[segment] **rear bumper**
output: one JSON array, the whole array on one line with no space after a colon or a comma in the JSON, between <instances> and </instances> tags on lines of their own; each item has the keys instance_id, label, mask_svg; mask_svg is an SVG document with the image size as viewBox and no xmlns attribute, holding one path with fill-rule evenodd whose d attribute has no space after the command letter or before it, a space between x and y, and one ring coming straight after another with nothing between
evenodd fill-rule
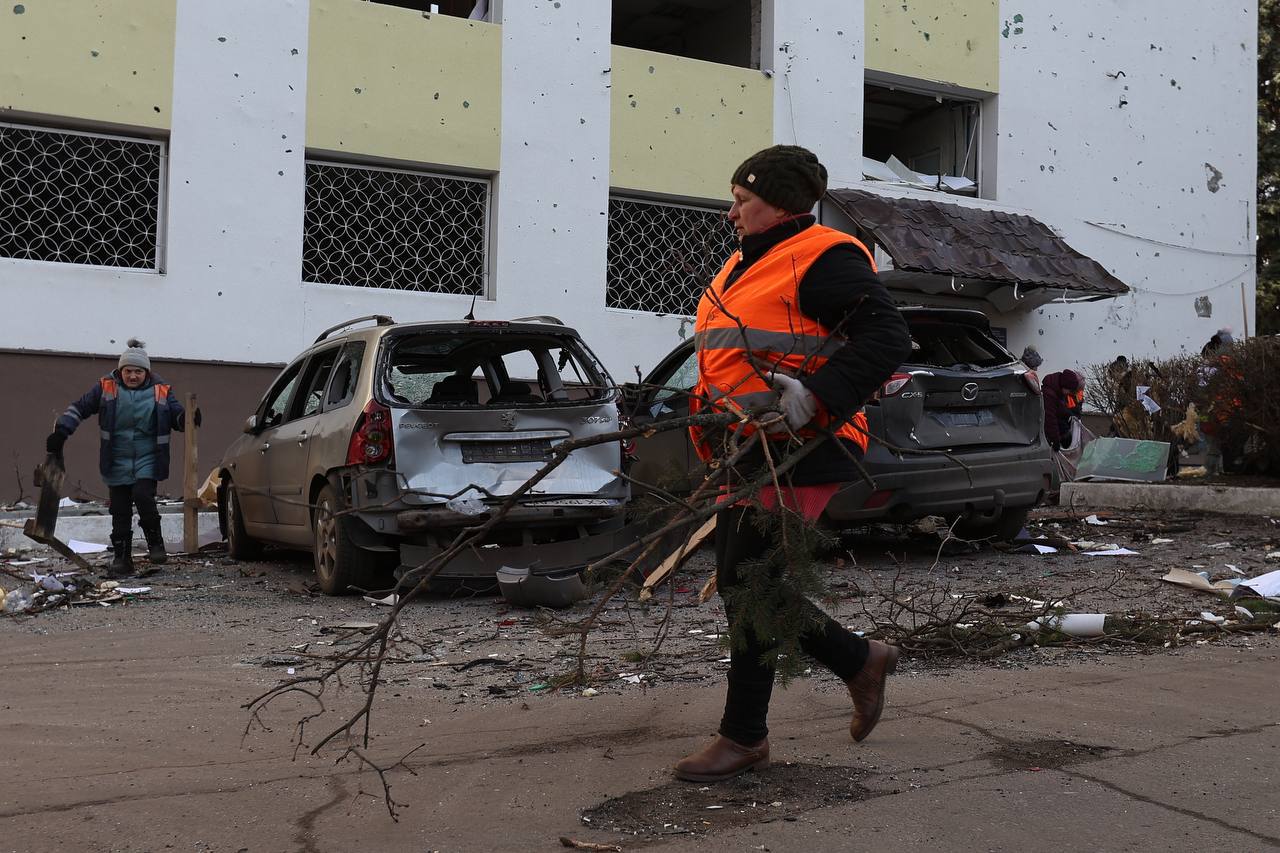
<instances>
[{"instance_id":1,"label":"rear bumper","mask_svg":"<svg viewBox=\"0 0 1280 853\"><path fill-rule=\"evenodd\" d=\"M1039 503L1050 489L1054 466L1049 445L1042 443L1034 447L1005 448L982 453L966 452L955 454L964 466L943 456L907 456L901 459L889 455L887 451L873 449L864 464L875 482L874 487L863 481L848 484L833 496L826 509L826 518L833 522L844 523L877 519L904 521L929 515L992 515L1006 508L1030 507Z\"/></svg>"},{"instance_id":2,"label":"rear bumper","mask_svg":"<svg viewBox=\"0 0 1280 853\"><path fill-rule=\"evenodd\" d=\"M615 551L621 544L624 519L620 516L603 523L579 527L580 533L577 537L554 542L530 542L523 544L482 544L463 551L450 560L435 576L442 579L482 580L490 584L497 584L497 573L501 568L528 569L531 576L561 575L581 570L591 563ZM445 549L437 542L427 543L402 541L399 546L401 565L396 573L398 578L435 558Z\"/></svg>"}]
</instances>

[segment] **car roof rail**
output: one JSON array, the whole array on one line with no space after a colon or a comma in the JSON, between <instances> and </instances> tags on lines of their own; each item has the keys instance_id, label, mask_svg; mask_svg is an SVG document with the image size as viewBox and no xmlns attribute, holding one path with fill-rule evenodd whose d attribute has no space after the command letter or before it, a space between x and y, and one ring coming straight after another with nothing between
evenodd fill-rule
<instances>
[{"instance_id":1,"label":"car roof rail","mask_svg":"<svg viewBox=\"0 0 1280 853\"><path fill-rule=\"evenodd\" d=\"M375 321L377 326L393 325L394 321L390 316L386 315L375 314L363 316L342 322L327 329L318 336L314 343L319 343L337 331L343 330L359 323L372 320Z\"/></svg>"},{"instance_id":2,"label":"car roof rail","mask_svg":"<svg viewBox=\"0 0 1280 853\"><path fill-rule=\"evenodd\" d=\"M510 322L531 322L553 324L562 326L566 325L561 320L556 317L549 315L535 315L531 316L516 318Z\"/></svg>"}]
</instances>

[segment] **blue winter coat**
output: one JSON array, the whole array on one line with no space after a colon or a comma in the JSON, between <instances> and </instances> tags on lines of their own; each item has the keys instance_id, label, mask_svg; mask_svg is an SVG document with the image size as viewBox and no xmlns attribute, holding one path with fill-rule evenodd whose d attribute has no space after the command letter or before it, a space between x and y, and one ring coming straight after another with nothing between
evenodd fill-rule
<instances>
[{"instance_id":1,"label":"blue winter coat","mask_svg":"<svg viewBox=\"0 0 1280 853\"><path fill-rule=\"evenodd\" d=\"M100 431L100 472L109 485L123 485L143 478L163 480L169 476L169 451L171 430L183 431L185 427L185 412L168 384L150 372L138 391L150 391L153 404L150 423L139 425L138 412L130 412L126 424L119 424L120 394L126 390L118 370L101 378L97 384L67 408L57 421L56 428L70 436L85 419L97 413Z\"/></svg>"}]
</instances>

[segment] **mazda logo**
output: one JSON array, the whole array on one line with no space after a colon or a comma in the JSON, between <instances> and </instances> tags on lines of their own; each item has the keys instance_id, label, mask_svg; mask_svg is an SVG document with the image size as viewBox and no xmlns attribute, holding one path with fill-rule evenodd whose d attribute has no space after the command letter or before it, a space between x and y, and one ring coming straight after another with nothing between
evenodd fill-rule
<instances>
[{"instance_id":1,"label":"mazda logo","mask_svg":"<svg viewBox=\"0 0 1280 853\"><path fill-rule=\"evenodd\" d=\"M979 388L977 383L970 382L965 384L962 388L961 392L963 400L971 402L976 400Z\"/></svg>"}]
</instances>

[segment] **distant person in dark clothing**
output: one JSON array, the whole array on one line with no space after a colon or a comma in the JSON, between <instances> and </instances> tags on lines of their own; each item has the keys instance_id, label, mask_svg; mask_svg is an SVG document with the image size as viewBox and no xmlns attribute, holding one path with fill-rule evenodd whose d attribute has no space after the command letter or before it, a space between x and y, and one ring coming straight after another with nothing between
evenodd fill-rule
<instances>
[{"instance_id":1,"label":"distant person in dark clothing","mask_svg":"<svg viewBox=\"0 0 1280 853\"><path fill-rule=\"evenodd\" d=\"M1079 417L1082 410L1084 377L1073 369L1047 375L1042 382L1045 436L1054 450L1058 450L1071 442L1070 421L1071 416Z\"/></svg>"},{"instance_id":2,"label":"distant person in dark clothing","mask_svg":"<svg viewBox=\"0 0 1280 853\"><path fill-rule=\"evenodd\" d=\"M1224 328L1216 332L1202 348L1201 353L1203 357L1208 358L1217 355L1223 348L1232 344L1235 342L1233 334L1230 328Z\"/></svg>"}]
</instances>

